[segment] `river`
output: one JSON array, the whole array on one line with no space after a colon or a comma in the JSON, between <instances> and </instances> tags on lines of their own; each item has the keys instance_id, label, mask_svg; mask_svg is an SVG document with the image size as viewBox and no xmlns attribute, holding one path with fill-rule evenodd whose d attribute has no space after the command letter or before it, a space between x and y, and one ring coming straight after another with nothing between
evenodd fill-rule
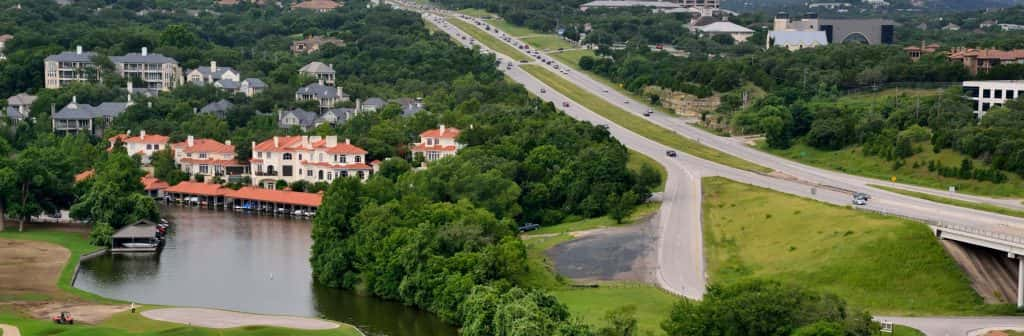
<instances>
[{"instance_id":1,"label":"river","mask_svg":"<svg viewBox=\"0 0 1024 336\"><path fill-rule=\"evenodd\" d=\"M456 330L430 313L403 305L345 291L314 285L309 260L311 223L307 221L213 210L175 207L163 207L162 213L172 224L165 249L158 255L108 254L82 262L75 287L110 298L133 302L175 306L204 307L255 313L319 317L352 324L371 335L404 336L447 336L456 334Z\"/></svg>"}]
</instances>

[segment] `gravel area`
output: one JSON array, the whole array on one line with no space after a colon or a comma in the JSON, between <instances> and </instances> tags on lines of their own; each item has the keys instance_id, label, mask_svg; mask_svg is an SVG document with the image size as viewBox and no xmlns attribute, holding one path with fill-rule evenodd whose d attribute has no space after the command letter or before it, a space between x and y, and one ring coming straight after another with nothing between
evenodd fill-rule
<instances>
[{"instance_id":1,"label":"gravel area","mask_svg":"<svg viewBox=\"0 0 1024 336\"><path fill-rule=\"evenodd\" d=\"M316 330L334 329L341 326L336 323L319 319L299 317L251 314L219 310L199 308L167 308L144 311L142 315L151 319L169 322L185 324L202 327L223 329L250 326L271 326L295 329Z\"/></svg>"}]
</instances>

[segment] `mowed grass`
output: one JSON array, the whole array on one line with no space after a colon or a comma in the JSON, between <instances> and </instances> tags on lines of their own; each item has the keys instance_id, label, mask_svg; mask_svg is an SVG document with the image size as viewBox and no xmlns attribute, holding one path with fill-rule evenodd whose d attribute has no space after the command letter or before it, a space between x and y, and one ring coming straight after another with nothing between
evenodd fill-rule
<instances>
[{"instance_id":1,"label":"mowed grass","mask_svg":"<svg viewBox=\"0 0 1024 336\"><path fill-rule=\"evenodd\" d=\"M521 68L549 86L576 102L608 119L613 122L630 130L669 147L704 159L740 169L758 172L770 172L771 169L746 161L711 148L684 137L670 130L654 124L640 117L623 110L596 96L582 89L565 79L537 65L522 65Z\"/></svg>"},{"instance_id":2,"label":"mowed grass","mask_svg":"<svg viewBox=\"0 0 1024 336\"><path fill-rule=\"evenodd\" d=\"M31 224L25 225L25 232L17 232L17 227L8 222L8 226L5 231L0 232L0 238L22 240L41 241L51 243L65 247L70 251L70 255L62 270L58 282L57 287L64 292L85 300L101 303L116 303L120 301L105 298L73 287L71 282L75 268L82 255L101 250L103 247L94 246L90 244L86 233L81 233L36 229Z\"/></svg>"},{"instance_id":3,"label":"mowed grass","mask_svg":"<svg viewBox=\"0 0 1024 336\"><path fill-rule=\"evenodd\" d=\"M660 209L661 202L650 202L639 205L635 208L628 217L623 220L623 224L616 223L616 221L609 216L605 216L574 221L544 227L526 234L527 237L548 234L563 234L572 232L589 230L631 224L646 218L654 214Z\"/></svg>"},{"instance_id":4,"label":"mowed grass","mask_svg":"<svg viewBox=\"0 0 1024 336\"><path fill-rule=\"evenodd\" d=\"M657 171L661 179L661 183L651 191L656 192L664 191L665 184L667 179L667 172L664 166L653 159L645 155L629 149L629 157L627 163L627 168L634 172L639 172L643 165L649 165Z\"/></svg>"},{"instance_id":5,"label":"mowed grass","mask_svg":"<svg viewBox=\"0 0 1024 336\"><path fill-rule=\"evenodd\" d=\"M453 18L447 21L454 25L459 29L472 37L478 42L499 53L518 61L531 59L526 55L510 45L496 38L475 25L462 20Z\"/></svg>"},{"instance_id":6,"label":"mowed grass","mask_svg":"<svg viewBox=\"0 0 1024 336\"><path fill-rule=\"evenodd\" d=\"M735 182L722 178L705 178L703 182L703 216L705 251L708 272L712 282L730 282L748 278L765 278L798 284L814 290L834 293L844 299L854 308L866 309L875 314L900 315L953 315L1011 313L1015 310L1011 305L986 305L970 286L969 280L958 265L947 254L925 224L836 206Z\"/></svg>"},{"instance_id":7,"label":"mowed grass","mask_svg":"<svg viewBox=\"0 0 1024 336\"><path fill-rule=\"evenodd\" d=\"M51 321L31 319L11 312L0 312L0 323L13 325L19 328L21 334L28 336L35 335L86 336L146 336L167 335L200 336L212 335L224 336L247 335L268 336L301 335L326 336L360 336L361 332L350 326L344 325L340 328L328 330L301 330L260 326L223 329L216 329L195 327L172 323L150 320L138 314L132 314L128 312L119 313L107 321L95 326L78 324L74 325L57 325Z\"/></svg>"},{"instance_id":8,"label":"mowed grass","mask_svg":"<svg viewBox=\"0 0 1024 336\"><path fill-rule=\"evenodd\" d=\"M558 52L550 52L548 55L569 66L576 71L584 71L579 66L579 61L582 57L587 56L595 57L596 55L593 50L579 49L577 50L570 50ZM605 79L605 84L611 84L611 82ZM601 77L599 78L603 79L605 78Z\"/></svg>"},{"instance_id":9,"label":"mowed grass","mask_svg":"<svg viewBox=\"0 0 1024 336\"><path fill-rule=\"evenodd\" d=\"M628 305L636 306L636 316L640 333L636 335L666 335L659 325L668 317L672 306L679 298L656 287L649 285L609 283L597 288L576 288L556 290L552 292L562 303L566 304L574 317L579 317L589 324L596 326L606 326L605 314L609 311Z\"/></svg>"},{"instance_id":10,"label":"mowed grass","mask_svg":"<svg viewBox=\"0 0 1024 336\"><path fill-rule=\"evenodd\" d=\"M536 35L531 35L521 38L522 41L528 44L532 47L543 50L556 50L560 48L568 49L574 47L571 43L556 35L548 34L540 34Z\"/></svg>"},{"instance_id":11,"label":"mowed grass","mask_svg":"<svg viewBox=\"0 0 1024 336\"><path fill-rule=\"evenodd\" d=\"M949 198L934 195L930 194L879 185L871 185L869 186L905 195L923 199L935 202L968 208L1018 217L1024 217L1024 211L1009 209L997 205L982 203L978 203Z\"/></svg>"},{"instance_id":12,"label":"mowed grass","mask_svg":"<svg viewBox=\"0 0 1024 336\"><path fill-rule=\"evenodd\" d=\"M928 161L936 160L947 166L959 167L965 156L947 148L934 154L931 143L926 142L915 144L922 151L906 159L903 166L894 170L891 162L876 156L864 156L861 146L852 146L841 150L833 151L820 150L801 143L794 144L791 148L783 150L771 149L763 142L757 145L761 150L806 164L831 170L889 181L892 176L896 176L898 182L943 190L947 190L949 186L955 186L958 192L993 197L1010 197L1015 198L1024 197L1024 179L1014 173L1006 172L1007 181L999 184L983 181L944 177L935 172L928 172ZM974 169L989 168L983 161L973 160ZM918 167L914 167L914 162L918 162Z\"/></svg>"}]
</instances>

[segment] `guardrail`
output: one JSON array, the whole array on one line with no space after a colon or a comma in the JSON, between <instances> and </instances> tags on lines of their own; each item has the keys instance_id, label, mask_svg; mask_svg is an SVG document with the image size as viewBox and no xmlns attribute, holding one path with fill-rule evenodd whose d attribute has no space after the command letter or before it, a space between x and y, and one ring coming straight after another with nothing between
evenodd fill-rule
<instances>
[{"instance_id":1,"label":"guardrail","mask_svg":"<svg viewBox=\"0 0 1024 336\"><path fill-rule=\"evenodd\" d=\"M865 208L860 209L884 215L898 217L909 220L920 222L931 226L962 233L967 233L991 239L1018 244L1024 245L1024 235L1015 235L990 231L967 225L943 222L913 217L887 212L880 210Z\"/></svg>"}]
</instances>

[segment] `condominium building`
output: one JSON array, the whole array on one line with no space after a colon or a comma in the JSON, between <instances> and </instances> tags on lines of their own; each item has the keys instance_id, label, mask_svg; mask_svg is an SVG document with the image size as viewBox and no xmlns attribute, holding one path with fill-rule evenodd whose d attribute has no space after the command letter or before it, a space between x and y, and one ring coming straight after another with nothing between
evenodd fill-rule
<instances>
[{"instance_id":1,"label":"condominium building","mask_svg":"<svg viewBox=\"0 0 1024 336\"><path fill-rule=\"evenodd\" d=\"M127 102L105 102L95 106L77 103L77 97L73 97L72 102L67 105L59 111L52 114L51 119L53 132L59 134L78 133L87 132L98 137L113 119L122 113L133 104L129 94Z\"/></svg>"},{"instance_id":2,"label":"condominium building","mask_svg":"<svg viewBox=\"0 0 1024 336\"><path fill-rule=\"evenodd\" d=\"M130 130L125 133L116 135L107 139L110 144L110 150L119 144L124 146L129 155L139 155L141 159L141 163L146 165L150 164L152 155L154 153L167 148L169 140L167 136L156 134L147 134L145 130L141 130L137 136L132 136Z\"/></svg>"},{"instance_id":3,"label":"condominium building","mask_svg":"<svg viewBox=\"0 0 1024 336\"><path fill-rule=\"evenodd\" d=\"M302 180L310 183L323 182L329 183L337 178L356 177L365 181L373 172L373 167L365 161L367 151L351 144L348 138L339 143L337 136L276 136L262 142L252 144L253 152L250 160L253 184L261 187L273 189L279 179L289 183Z\"/></svg>"},{"instance_id":4,"label":"condominium building","mask_svg":"<svg viewBox=\"0 0 1024 336\"><path fill-rule=\"evenodd\" d=\"M59 89L75 82L82 82L86 81L99 80L99 70L94 63L93 59L98 53L83 51L82 46L77 46L75 51L66 51L59 54L47 56L44 60L44 69L45 87L48 89Z\"/></svg>"},{"instance_id":5,"label":"condominium building","mask_svg":"<svg viewBox=\"0 0 1024 336\"><path fill-rule=\"evenodd\" d=\"M236 159L235 145L234 147L229 139L223 143L216 140L203 138L197 139L189 135L185 141L173 144L174 160L177 167L190 175L198 174L208 178L228 176L238 176L246 174L248 166L239 163Z\"/></svg>"},{"instance_id":6,"label":"condominium building","mask_svg":"<svg viewBox=\"0 0 1024 336\"><path fill-rule=\"evenodd\" d=\"M113 63L118 74L124 78L137 78L146 84L143 88L168 91L180 84L183 80L182 71L176 60L161 54L149 53L147 47L141 47L141 53L132 53L122 56L114 56L110 58Z\"/></svg>"},{"instance_id":7,"label":"condominium building","mask_svg":"<svg viewBox=\"0 0 1024 336\"><path fill-rule=\"evenodd\" d=\"M991 108L1004 105L1007 101L1019 98L1024 95L1024 81L1016 80L1007 80L1003 81L967 81L963 82L962 87L966 97L974 102L974 112L978 118L982 118Z\"/></svg>"},{"instance_id":8,"label":"condominium building","mask_svg":"<svg viewBox=\"0 0 1024 336\"><path fill-rule=\"evenodd\" d=\"M984 49L956 48L949 54L949 59L958 62L962 62L964 66L973 76L981 72L986 72L997 65L1004 64L1024 64L1024 50L1018 49L1006 51L995 49Z\"/></svg>"},{"instance_id":9,"label":"condominium building","mask_svg":"<svg viewBox=\"0 0 1024 336\"><path fill-rule=\"evenodd\" d=\"M433 129L425 131L420 134L420 142L411 145L411 151L415 157L421 155L425 162L432 162L448 156L454 156L464 145L456 141L461 132L459 129L452 127L447 127L441 124L438 129Z\"/></svg>"}]
</instances>

